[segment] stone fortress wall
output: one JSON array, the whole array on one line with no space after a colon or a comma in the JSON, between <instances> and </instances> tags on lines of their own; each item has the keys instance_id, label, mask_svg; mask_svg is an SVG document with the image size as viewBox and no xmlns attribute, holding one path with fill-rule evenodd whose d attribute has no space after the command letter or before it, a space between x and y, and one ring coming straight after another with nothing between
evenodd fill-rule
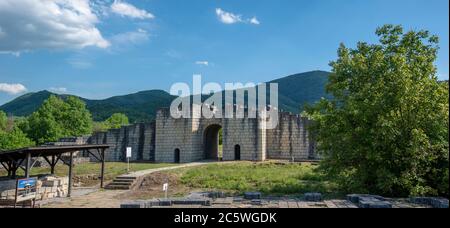
<instances>
[{"instance_id":1,"label":"stone fortress wall","mask_svg":"<svg viewBox=\"0 0 450 228\"><path fill-rule=\"evenodd\" d=\"M207 159L218 160L217 150L218 146L218 130L223 129L223 161L229 161L236 160L263 161L267 159L283 159L300 161L307 160L313 160L318 158L314 143L306 128L311 120L289 113L279 113L279 123L276 129L263 130L259 127L263 123L256 118L228 119L224 118L208 119L203 118L175 119L171 117L169 109L160 109L157 114L156 120L151 123L140 123L104 132L96 133L86 141L91 144L108 144L112 147L107 151L107 161L125 161L126 147L132 147L132 161L144 161L173 163L174 162L187 163Z\"/></svg>"},{"instance_id":2,"label":"stone fortress wall","mask_svg":"<svg viewBox=\"0 0 450 228\"><path fill-rule=\"evenodd\" d=\"M111 147L105 152L106 160L111 162L116 161L126 161L126 148L131 147L133 151L131 161L155 161L155 122L151 123L141 123L125 126L119 129L113 129L106 132L101 132L93 134L86 142L90 144L109 144Z\"/></svg>"}]
</instances>

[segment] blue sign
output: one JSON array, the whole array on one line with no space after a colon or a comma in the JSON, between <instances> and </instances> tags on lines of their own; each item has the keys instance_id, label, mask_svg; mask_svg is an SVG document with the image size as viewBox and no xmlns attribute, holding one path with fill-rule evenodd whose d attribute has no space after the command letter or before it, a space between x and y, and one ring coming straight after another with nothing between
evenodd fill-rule
<instances>
[{"instance_id":1,"label":"blue sign","mask_svg":"<svg viewBox=\"0 0 450 228\"><path fill-rule=\"evenodd\" d=\"M18 190L31 189L36 187L37 183L37 179L35 178L28 178L26 179L19 179L17 185Z\"/></svg>"}]
</instances>

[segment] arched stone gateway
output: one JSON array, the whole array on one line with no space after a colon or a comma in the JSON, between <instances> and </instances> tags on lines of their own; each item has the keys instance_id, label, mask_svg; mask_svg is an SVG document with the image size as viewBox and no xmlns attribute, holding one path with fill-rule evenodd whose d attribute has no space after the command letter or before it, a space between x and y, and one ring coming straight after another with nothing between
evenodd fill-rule
<instances>
[{"instance_id":1,"label":"arched stone gateway","mask_svg":"<svg viewBox=\"0 0 450 228\"><path fill-rule=\"evenodd\" d=\"M220 125L214 124L212 125L207 127L204 131L204 136L203 143L204 147L205 159L210 160L218 160L220 156L219 153L220 146L219 139L219 134L222 128Z\"/></svg>"},{"instance_id":2,"label":"arched stone gateway","mask_svg":"<svg viewBox=\"0 0 450 228\"><path fill-rule=\"evenodd\" d=\"M267 159L281 159L290 160L294 157L295 161L317 159L316 147L307 130L307 126L310 122L308 119L288 113L279 113L279 124L275 129L261 130L259 120L252 118L230 119L207 119L203 118L191 119L175 119L171 117L169 109L160 109L154 122L147 124L137 124L102 133L98 133L89 138L88 142L92 144L107 144L111 145L107 152L107 161L120 161L122 154L126 151L126 147L132 147L132 160L137 161L141 160L159 162L191 162L203 160L207 158L217 160L218 156L218 131L222 129L223 140L222 155L224 161L244 160L251 161L263 161ZM180 153L176 157L176 148Z\"/></svg>"}]
</instances>

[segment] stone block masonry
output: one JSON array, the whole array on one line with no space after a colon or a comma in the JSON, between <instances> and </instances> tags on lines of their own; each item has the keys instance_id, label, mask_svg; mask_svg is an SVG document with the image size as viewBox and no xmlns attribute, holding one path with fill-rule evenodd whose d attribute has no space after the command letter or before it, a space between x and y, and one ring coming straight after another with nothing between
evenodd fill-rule
<instances>
[{"instance_id":1,"label":"stone block masonry","mask_svg":"<svg viewBox=\"0 0 450 228\"><path fill-rule=\"evenodd\" d=\"M311 123L309 119L289 113L279 113L279 124L275 129L267 130L267 156L269 159L298 160L314 160L319 158L316 152L316 145L308 131L307 128Z\"/></svg>"},{"instance_id":2,"label":"stone block masonry","mask_svg":"<svg viewBox=\"0 0 450 228\"><path fill-rule=\"evenodd\" d=\"M95 134L88 139L88 144L109 144L111 147L105 152L106 161L113 162L126 161L126 147L132 147L132 158L129 160L136 161L155 161L155 122L151 123L141 123L123 127L119 129L113 129L106 132L100 132ZM93 157L91 161L96 161Z\"/></svg>"},{"instance_id":3,"label":"stone block masonry","mask_svg":"<svg viewBox=\"0 0 450 228\"><path fill-rule=\"evenodd\" d=\"M126 147L132 147L132 161L142 161L176 163L188 163L206 159L217 160L219 156L218 152L219 142L218 132L222 128L223 136L223 149L222 160L227 161L237 160L258 161L263 161L267 159L278 159L299 161L317 159L315 144L306 128L311 122L306 118L288 113L279 113L279 124L276 129L266 130L260 126L265 123L259 118L237 118L231 119L221 118L205 119L207 118L176 119L172 118L169 109L161 109L157 112L156 120L150 123L139 123L105 132L97 133L88 139L88 143L95 144L108 144L112 147L106 151L106 161L125 161Z\"/></svg>"}]
</instances>

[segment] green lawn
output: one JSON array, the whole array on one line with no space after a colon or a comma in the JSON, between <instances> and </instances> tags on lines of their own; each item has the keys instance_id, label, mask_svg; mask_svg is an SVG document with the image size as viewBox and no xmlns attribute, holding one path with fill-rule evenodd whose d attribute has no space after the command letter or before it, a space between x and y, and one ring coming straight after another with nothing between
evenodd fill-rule
<instances>
[{"instance_id":1,"label":"green lawn","mask_svg":"<svg viewBox=\"0 0 450 228\"><path fill-rule=\"evenodd\" d=\"M73 170L74 176L93 175L100 175L101 167L101 163L85 163L75 165ZM105 163L105 179L110 180L117 176L127 173L127 163L113 162ZM130 170L131 172L144 170L149 169L165 167L173 166L176 164L165 164L143 163L130 163ZM58 176L68 176L68 166L64 165L58 165L55 169L55 174ZM31 171L31 175L48 174L50 173L50 168L33 168ZM0 177L8 175L6 174L8 173L4 170L0 170ZM20 169L18 171L18 175L24 175L24 172Z\"/></svg>"},{"instance_id":2,"label":"green lawn","mask_svg":"<svg viewBox=\"0 0 450 228\"><path fill-rule=\"evenodd\" d=\"M284 163L268 162L262 163L240 162L231 164L213 164L205 166L189 168L173 171L177 173L181 176L181 182L186 186L197 189L226 191L235 194L240 194L250 191L258 191L268 195L278 196L289 195L300 195L309 192L318 192L322 193L326 196L333 197L338 196L337 186L332 182L327 180L322 174L318 172L315 165L308 163Z\"/></svg>"}]
</instances>

